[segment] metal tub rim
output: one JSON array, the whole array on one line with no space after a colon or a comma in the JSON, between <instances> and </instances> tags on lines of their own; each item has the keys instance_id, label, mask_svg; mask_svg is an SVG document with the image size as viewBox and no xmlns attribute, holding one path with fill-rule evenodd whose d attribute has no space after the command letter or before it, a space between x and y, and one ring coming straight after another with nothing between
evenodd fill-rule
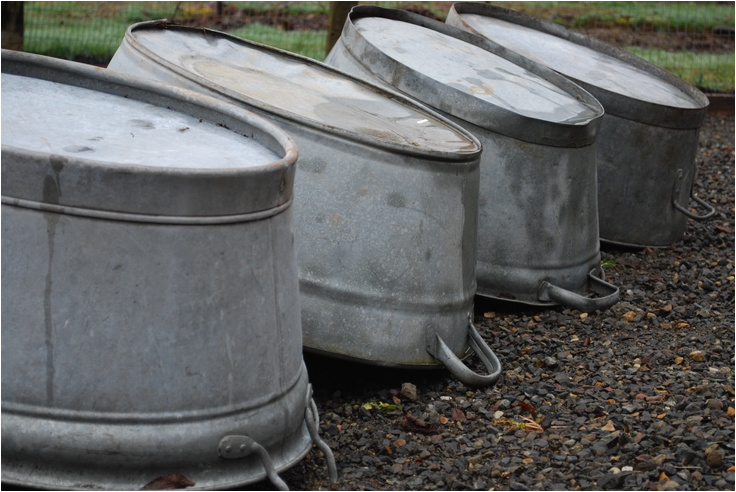
<instances>
[{"instance_id":1,"label":"metal tub rim","mask_svg":"<svg viewBox=\"0 0 736 492\"><path fill-rule=\"evenodd\" d=\"M481 143L471 134L458 125L439 114L433 109L398 92L377 86L347 73L311 58L212 29L203 29L173 24L164 19L135 23L127 28L123 42L129 44L139 56L144 56L151 61L164 67L178 76L183 78L235 102L255 107L262 111L273 114L310 128L335 135L343 139L405 155L417 156L436 161L466 161L481 151ZM164 59L137 41L134 34L136 30L161 29L197 33L206 33L239 45L262 51L272 51L283 57L313 66L326 71L336 73L354 83L393 100L399 100L401 104L431 115L456 132L471 140L474 148L468 151L424 151L408 145L402 145L374 136L345 130L340 128L323 124L295 113L288 112L241 93L226 88Z\"/></svg>"},{"instance_id":2,"label":"metal tub rim","mask_svg":"<svg viewBox=\"0 0 736 492\"><path fill-rule=\"evenodd\" d=\"M392 86L389 78L395 73L401 73L400 85L397 89L415 98L421 89L423 95L419 100L425 100L427 87L436 87L426 75L392 59L359 34L354 21L364 18L375 17L404 22L426 28L468 43L509 61L552 84L585 104L597 114L582 124L569 124L544 120L527 116L489 104L483 105L482 111L473 111L468 108L474 108L475 97L456 91L433 95L437 103L435 109L499 134L527 142L558 147L582 147L594 144L605 110L598 100L585 89L554 71L481 36L460 29L445 23L403 10L366 5L353 7L344 24L341 36L345 48L357 60L381 60L385 68L372 63L371 67L375 74Z\"/></svg>"},{"instance_id":3,"label":"metal tub rim","mask_svg":"<svg viewBox=\"0 0 736 492\"><path fill-rule=\"evenodd\" d=\"M625 119L662 127L678 129L693 129L701 126L709 105L708 98L699 90L668 71L634 55L612 45L566 28L551 21L537 18L529 14L498 6L474 2L457 2L452 5L448 14L448 21L452 25L457 21L471 32L478 32L461 20L461 14L473 14L492 17L543 32L591 49L618 59L663 80L682 91L699 106L695 108L679 108L637 99L610 91L585 81L566 76L595 96L605 108L606 113Z\"/></svg>"},{"instance_id":4,"label":"metal tub rim","mask_svg":"<svg viewBox=\"0 0 736 492\"><path fill-rule=\"evenodd\" d=\"M280 128L266 119L247 110L206 95L144 79L39 55L2 49L3 73L35 78L124 97L149 103L151 96L171 110L194 114L213 123L215 117L223 117L218 122L234 133L253 139L282 157L268 164L239 168L187 168L135 166L81 157L70 159L41 151L2 144L2 167L3 199L24 203L47 203L35 184L50 168L62 168L77 179L91 176L114 177L118 183L115 196L106 196L104 201L74 190L59 195L53 205L84 210L147 216L171 216L173 221L201 220L258 213L287 206L291 202L298 151L295 142ZM211 203L204 209L179 210L157 193L163 182L172 188L202 195L215 187L227 185L231 190L235 183L258 181L263 188L275 192L242 200ZM128 199L134 192L148 196L146 203L137 205ZM24 173L13 171L23 167Z\"/></svg>"}]
</instances>

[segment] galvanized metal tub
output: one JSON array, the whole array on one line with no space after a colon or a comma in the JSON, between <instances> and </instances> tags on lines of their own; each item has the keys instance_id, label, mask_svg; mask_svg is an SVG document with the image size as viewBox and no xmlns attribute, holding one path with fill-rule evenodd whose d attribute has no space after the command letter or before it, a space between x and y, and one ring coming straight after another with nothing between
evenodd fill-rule
<instances>
[{"instance_id":1,"label":"galvanized metal tub","mask_svg":"<svg viewBox=\"0 0 736 492\"><path fill-rule=\"evenodd\" d=\"M595 140L603 110L596 100L586 92L549 69L508 52L479 37L424 17L399 10L363 6L352 9L340 38L325 62L331 65L383 85L393 87L429 105L475 134L484 146L481 162L477 275L478 295L536 305L561 304L585 311L607 308L618 300L618 289L604 281L600 264L596 186Z\"/></svg>"},{"instance_id":2,"label":"galvanized metal tub","mask_svg":"<svg viewBox=\"0 0 736 492\"><path fill-rule=\"evenodd\" d=\"M292 140L276 126L240 108L197 94L75 63L2 50L2 482L49 489L96 488L136 490L161 475L180 473L199 488L232 487L269 477L283 487L276 473L298 462L316 441L317 417L302 356L300 313L291 206L297 149Z\"/></svg>"},{"instance_id":3,"label":"galvanized metal tub","mask_svg":"<svg viewBox=\"0 0 736 492\"><path fill-rule=\"evenodd\" d=\"M305 349L379 365L413 367L447 367L466 384L491 385L500 375L500 363L472 326L478 201L479 142L471 135L422 106L392 92L385 91L315 61L218 32L149 22L131 26L108 67L113 70L142 75L233 101L274 120L293 137L301 149L294 207ZM489 368L489 374L478 375L459 362L472 347Z\"/></svg>"},{"instance_id":4,"label":"galvanized metal tub","mask_svg":"<svg viewBox=\"0 0 736 492\"><path fill-rule=\"evenodd\" d=\"M539 63L544 64L579 84L597 98L606 110L598 139L598 203L601 240L615 245L665 247L680 240L685 233L688 218L701 220L712 216L715 211L711 205L692 194L699 129L706 114L708 101L704 94L672 74L644 60L608 44L523 13L479 3L455 3L448 15L446 23L480 35ZM699 210L691 208L690 199L697 203Z\"/></svg>"}]
</instances>

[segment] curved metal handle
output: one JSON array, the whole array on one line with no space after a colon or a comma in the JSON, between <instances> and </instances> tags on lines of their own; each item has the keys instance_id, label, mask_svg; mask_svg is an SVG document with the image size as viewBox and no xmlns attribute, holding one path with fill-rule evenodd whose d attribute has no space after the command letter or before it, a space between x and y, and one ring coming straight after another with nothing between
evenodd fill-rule
<instances>
[{"instance_id":1,"label":"curved metal handle","mask_svg":"<svg viewBox=\"0 0 736 492\"><path fill-rule=\"evenodd\" d=\"M692 219L699 220L704 220L709 218L713 216L716 212L715 208L711 205L702 199L692 195L691 194L690 198L695 201L706 209L707 211L704 215L700 215L692 213L691 211L681 205L673 198L673 206L679 211L688 217Z\"/></svg>"},{"instance_id":2,"label":"curved metal handle","mask_svg":"<svg viewBox=\"0 0 736 492\"><path fill-rule=\"evenodd\" d=\"M327 444L323 441L319 435L319 417L318 410L312 396L312 386L310 383L308 386L305 409L305 420L311 439L322 452L326 459L329 476L332 483L337 483L338 477L336 462L333 453Z\"/></svg>"},{"instance_id":3,"label":"curved metal handle","mask_svg":"<svg viewBox=\"0 0 736 492\"><path fill-rule=\"evenodd\" d=\"M473 387L481 387L493 385L500 378L502 367L500 362L495 354L487 345L475 328L471 317L469 318L468 328L469 344L484 365L491 373L487 375L477 374L466 366L462 362L450 349L431 325L427 329L427 351L434 357L444 364L451 374L464 384Z\"/></svg>"},{"instance_id":4,"label":"curved metal handle","mask_svg":"<svg viewBox=\"0 0 736 492\"><path fill-rule=\"evenodd\" d=\"M601 278L595 276L596 269L594 268L588 273L589 285L589 290L603 297L592 298L580 295L560 287L554 285L547 281L541 281L537 293L539 301L553 302L576 309L582 312L591 312L606 309L619 301L619 288L606 282Z\"/></svg>"},{"instance_id":5,"label":"curved metal handle","mask_svg":"<svg viewBox=\"0 0 736 492\"><path fill-rule=\"evenodd\" d=\"M218 446L220 456L229 459L238 459L256 453L260 459L264 469L269 479L276 489L283 491L288 491L289 489L287 485L278 475L274 467L273 462L268 452L265 448L248 436L244 435L230 435L222 438Z\"/></svg>"},{"instance_id":6,"label":"curved metal handle","mask_svg":"<svg viewBox=\"0 0 736 492\"><path fill-rule=\"evenodd\" d=\"M679 211L689 218L696 220L704 220L713 216L716 212L715 208L704 200L692 195L692 189L691 191L690 198L706 209L708 211L703 215L695 214L682 205L677 201L682 184L683 176L683 170L678 168L675 183L673 190L672 202L675 209Z\"/></svg>"},{"instance_id":7,"label":"curved metal handle","mask_svg":"<svg viewBox=\"0 0 736 492\"><path fill-rule=\"evenodd\" d=\"M289 491L288 485L280 478L266 449L250 437L246 435L228 435L221 439L218 446L218 451L220 456L227 459L240 459L255 453L259 457L267 476L276 489L282 491ZM319 419L318 410L312 396L312 385L308 383L305 401L305 423L310 436L314 444L322 451L325 456L331 482L336 483L338 478L336 463L334 456L330 448L319 436Z\"/></svg>"}]
</instances>

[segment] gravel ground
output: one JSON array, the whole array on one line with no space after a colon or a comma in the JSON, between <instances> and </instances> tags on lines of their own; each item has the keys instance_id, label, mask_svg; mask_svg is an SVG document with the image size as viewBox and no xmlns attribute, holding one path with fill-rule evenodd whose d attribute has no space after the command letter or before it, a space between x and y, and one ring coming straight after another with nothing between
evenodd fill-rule
<instances>
[{"instance_id":1,"label":"gravel ground","mask_svg":"<svg viewBox=\"0 0 736 492\"><path fill-rule=\"evenodd\" d=\"M427 371L394 370L305 355L321 419L321 434L335 454L340 481L330 484L322 454L315 449L282 476L292 489L311 490L734 490L734 117L709 115L701 132L695 191L715 205L718 214L705 222L690 221L684 239L670 248L633 250L602 249L608 281L621 288L621 301L607 311L586 315L564 308L532 309L476 300L476 327L504 364L503 376L495 387L483 389L466 388L443 370ZM253 488L274 489L267 481Z\"/></svg>"}]
</instances>

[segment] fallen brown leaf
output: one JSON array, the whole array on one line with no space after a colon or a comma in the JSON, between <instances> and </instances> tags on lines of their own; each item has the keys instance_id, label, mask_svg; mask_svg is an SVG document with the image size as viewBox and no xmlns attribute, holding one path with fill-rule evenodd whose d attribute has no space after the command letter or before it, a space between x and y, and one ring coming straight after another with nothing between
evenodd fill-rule
<instances>
[{"instance_id":1,"label":"fallen brown leaf","mask_svg":"<svg viewBox=\"0 0 736 492\"><path fill-rule=\"evenodd\" d=\"M409 413L405 412L401 423L402 427L412 432L420 433L425 434L436 434L438 431L436 426L421 419L415 417Z\"/></svg>"},{"instance_id":2,"label":"fallen brown leaf","mask_svg":"<svg viewBox=\"0 0 736 492\"><path fill-rule=\"evenodd\" d=\"M534 406L528 403L522 401L515 405L513 406L518 406L528 411L534 415L537 413L537 408Z\"/></svg>"},{"instance_id":3,"label":"fallen brown leaf","mask_svg":"<svg viewBox=\"0 0 736 492\"><path fill-rule=\"evenodd\" d=\"M454 421L458 421L459 422L464 421L466 420L466 416L464 412L460 409L456 407L454 407L451 412L451 416Z\"/></svg>"},{"instance_id":4,"label":"fallen brown leaf","mask_svg":"<svg viewBox=\"0 0 736 492\"><path fill-rule=\"evenodd\" d=\"M526 426L527 430L531 430L538 433L543 433L544 429L534 420L527 417L521 417L521 418L526 424Z\"/></svg>"},{"instance_id":5,"label":"fallen brown leaf","mask_svg":"<svg viewBox=\"0 0 736 492\"><path fill-rule=\"evenodd\" d=\"M647 403L659 403L664 402L665 398L665 397L664 393L660 395L650 396L646 396L645 399Z\"/></svg>"},{"instance_id":6,"label":"fallen brown leaf","mask_svg":"<svg viewBox=\"0 0 736 492\"><path fill-rule=\"evenodd\" d=\"M619 265L626 267L633 268L638 268L640 264L639 262L630 262L626 260L622 259L618 259L617 261Z\"/></svg>"},{"instance_id":7,"label":"fallen brown leaf","mask_svg":"<svg viewBox=\"0 0 736 492\"><path fill-rule=\"evenodd\" d=\"M158 477L143 486L140 490L170 490L187 488L195 485L196 484L180 474L176 473L172 473Z\"/></svg>"}]
</instances>

